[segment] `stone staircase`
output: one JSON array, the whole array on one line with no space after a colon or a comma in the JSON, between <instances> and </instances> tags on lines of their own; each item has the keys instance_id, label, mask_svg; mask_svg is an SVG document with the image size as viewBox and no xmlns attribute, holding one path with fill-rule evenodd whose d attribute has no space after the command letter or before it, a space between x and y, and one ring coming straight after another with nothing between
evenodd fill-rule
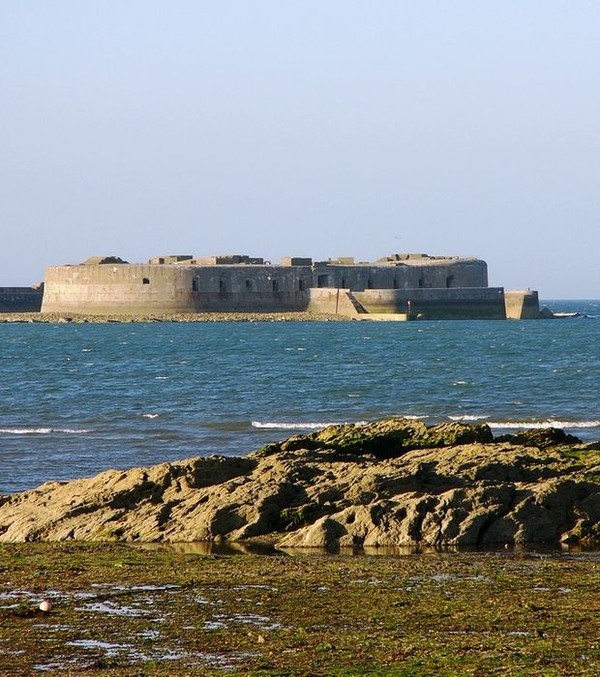
<instances>
[{"instance_id":1,"label":"stone staircase","mask_svg":"<svg viewBox=\"0 0 600 677\"><path fill-rule=\"evenodd\" d=\"M368 314L368 312L362 304L357 300L352 291L348 290L341 290L355 310L357 314Z\"/></svg>"}]
</instances>

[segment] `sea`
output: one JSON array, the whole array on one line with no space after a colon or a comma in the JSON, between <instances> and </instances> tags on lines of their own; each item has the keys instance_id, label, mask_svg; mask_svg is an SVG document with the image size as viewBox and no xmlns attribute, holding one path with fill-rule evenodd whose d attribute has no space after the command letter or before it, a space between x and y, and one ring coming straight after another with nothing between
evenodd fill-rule
<instances>
[{"instance_id":1,"label":"sea","mask_svg":"<svg viewBox=\"0 0 600 677\"><path fill-rule=\"evenodd\" d=\"M364 422L390 416L405 416L432 424L444 421L487 423L496 435L532 428L559 427L585 441L600 440L600 301L547 301L540 304L565 315L556 320L522 321L313 322L91 323L0 323L0 495L30 489L46 481L91 476L105 469L144 466L196 456L244 455L268 443L319 429L333 423Z\"/></svg>"}]
</instances>

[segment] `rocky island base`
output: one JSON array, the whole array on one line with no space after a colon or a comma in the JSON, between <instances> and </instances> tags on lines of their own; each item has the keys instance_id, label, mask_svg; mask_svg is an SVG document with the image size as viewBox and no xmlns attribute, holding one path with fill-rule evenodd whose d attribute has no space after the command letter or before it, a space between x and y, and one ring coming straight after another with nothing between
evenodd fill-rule
<instances>
[{"instance_id":1,"label":"rocky island base","mask_svg":"<svg viewBox=\"0 0 600 677\"><path fill-rule=\"evenodd\" d=\"M282 548L327 548L399 546L485 546L526 543L600 543L600 444L585 444L557 429L544 429L495 439L487 425L443 424L429 427L418 421L395 418L359 425L335 425L315 433L272 444L245 457L214 456L127 470L109 470L94 477L62 483L48 482L38 488L0 499L0 542L63 541L186 542L240 542L262 539Z\"/></svg>"}]
</instances>

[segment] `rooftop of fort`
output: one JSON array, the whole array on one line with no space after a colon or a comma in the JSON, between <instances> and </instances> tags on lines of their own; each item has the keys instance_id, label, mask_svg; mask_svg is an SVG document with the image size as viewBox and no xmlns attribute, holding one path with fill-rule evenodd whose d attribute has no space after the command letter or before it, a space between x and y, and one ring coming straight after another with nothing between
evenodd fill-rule
<instances>
[{"instance_id":1,"label":"rooftop of fort","mask_svg":"<svg viewBox=\"0 0 600 677\"><path fill-rule=\"evenodd\" d=\"M424 253L395 253L377 259L373 262L367 261L356 261L355 257L343 256L316 261L311 257L284 256L279 262L274 264L270 261L262 257L254 257L244 254L224 254L205 256L198 256L190 254L175 254L154 256L145 263L127 261L118 256L93 256L78 264L65 264L69 265L166 265L205 266L228 265L269 266L273 265L285 267L298 266L389 266L445 263L461 261L477 261L478 257L468 256L431 255Z\"/></svg>"}]
</instances>

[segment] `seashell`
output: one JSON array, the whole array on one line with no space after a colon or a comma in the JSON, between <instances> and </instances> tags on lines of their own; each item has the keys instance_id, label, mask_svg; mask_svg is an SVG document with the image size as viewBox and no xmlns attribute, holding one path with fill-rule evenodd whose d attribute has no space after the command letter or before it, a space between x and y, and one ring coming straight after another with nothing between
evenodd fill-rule
<instances>
[{"instance_id":1,"label":"seashell","mask_svg":"<svg viewBox=\"0 0 600 677\"><path fill-rule=\"evenodd\" d=\"M43 612L45 613L49 613L52 608L52 603L51 601L46 599L42 601L39 605L39 609Z\"/></svg>"}]
</instances>

